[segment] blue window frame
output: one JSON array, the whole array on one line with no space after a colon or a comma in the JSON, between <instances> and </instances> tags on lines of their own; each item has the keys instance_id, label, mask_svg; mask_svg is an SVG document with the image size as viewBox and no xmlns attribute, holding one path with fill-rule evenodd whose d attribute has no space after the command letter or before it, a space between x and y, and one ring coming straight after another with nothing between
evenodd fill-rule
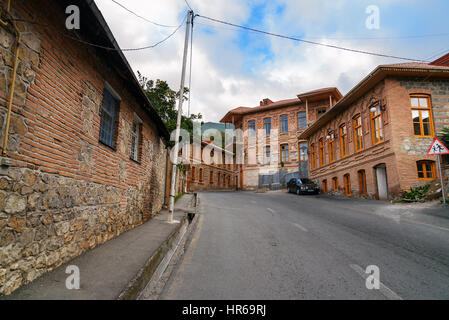
<instances>
[{"instance_id":1,"label":"blue window frame","mask_svg":"<svg viewBox=\"0 0 449 320\"><path fill-rule=\"evenodd\" d=\"M287 145L281 145L281 162L285 163L288 162L289 162L289 146Z\"/></svg>"},{"instance_id":2,"label":"blue window frame","mask_svg":"<svg viewBox=\"0 0 449 320\"><path fill-rule=\"evenodd\" d=\"M254 136L256 135L255 122L256 121L249 121L249 136Z\"/></svg>"},{"instance_id":3,"label":"blue window frame","mask_svg":"<svg viewBox=\"0 0 449 320\"><path fill-rule=\"evenodd\" d=\"M101 117L100 130L100 135L99 140L104 144L112 148L115 148L114 142L115 130L115 126L117 114L119 100L112 94L108 88L105 88L103 96Z\"/></svg>"},{"instance_id":4,"label":"blue window frame","mask_svg":"<svg viewBox=\"0 0 449 320\"><path fill-rule=\"evenodd\" d=\"M270 135L271 133L271 119L269 118L267 119L264 120L264 121L266 133L266 135Z\"/></svg>"},{"instance_id":5,"label":"blue window frame","mask_svg":"<svg viewBox=\"0 0 449 320\"><path fill-rule=\"evenodd\" d=\"M306 129L307 126L306 113L299 113L298 116L298 128L299 130Z\"/></svg>"},{"instance_id":6,"label":"blue window frame","mask_svg":"<svg viewBox=\"0 0 449 320\"><path fill-rule=\"evenodd\" d=\"M281 116L281 131L282 133L287 132L288 132L288 116Z\"/></svg>"}]
</instances>

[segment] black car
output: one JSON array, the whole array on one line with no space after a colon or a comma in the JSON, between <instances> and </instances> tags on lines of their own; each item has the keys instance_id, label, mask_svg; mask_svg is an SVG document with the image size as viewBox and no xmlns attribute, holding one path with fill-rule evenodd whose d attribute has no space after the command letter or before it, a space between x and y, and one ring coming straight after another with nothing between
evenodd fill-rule
<instances>
[{"instance_id":1,"label":"black car","mask_svg":"<svg viewBox=\"0 0 449 320\"><path fill-rule=\"evenodd\" d=\"M319 194L320 190L317 184L312 181L312 180L306 178L302 178L300 179L292 179L288 182L287 186L289 194L290 193L295 193L299 195L302 194Z\"/></svg>"}]
</instances>

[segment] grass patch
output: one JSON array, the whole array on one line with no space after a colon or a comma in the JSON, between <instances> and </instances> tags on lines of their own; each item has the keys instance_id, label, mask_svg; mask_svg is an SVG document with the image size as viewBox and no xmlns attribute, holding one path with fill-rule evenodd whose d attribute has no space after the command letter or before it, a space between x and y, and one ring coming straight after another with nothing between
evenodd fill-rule
<instances>
[{"instance_id":1,"label":"grass patch","mask_svg":"<svg viewBox=\"0 0 449 320\"><path fill-rule=\"evenodd\" d=\"M175 197L175 203L181 198L184 196L184 193L183 193L179 194L179 195Z\"/></svg>"}]
</instances>

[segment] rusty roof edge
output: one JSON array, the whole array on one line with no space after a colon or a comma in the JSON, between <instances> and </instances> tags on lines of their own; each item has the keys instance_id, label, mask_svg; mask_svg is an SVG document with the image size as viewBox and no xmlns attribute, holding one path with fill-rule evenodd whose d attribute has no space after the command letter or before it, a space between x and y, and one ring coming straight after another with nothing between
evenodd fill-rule
<instances>
[{"instance_id":1,"label":"rusty roof edge","mask_svg":"<svg viewBox=\"0 0 449 320\"><path fill-rule=\"evenodd\" d=\"M299 137L301 139L306 139L320 128L331 120L331 116L339 113L339 109L344 107L345 102L348 100L359 91L362 90L364 85L375 76L380 75L380 76L387 75L387 71L424 72L436 72L449 73L449 67L438 67L412 66L396 66L380 65L369 74L361 81L354 87L324 115L318 120L303 132Z\"/></svg>"}]
</instances>

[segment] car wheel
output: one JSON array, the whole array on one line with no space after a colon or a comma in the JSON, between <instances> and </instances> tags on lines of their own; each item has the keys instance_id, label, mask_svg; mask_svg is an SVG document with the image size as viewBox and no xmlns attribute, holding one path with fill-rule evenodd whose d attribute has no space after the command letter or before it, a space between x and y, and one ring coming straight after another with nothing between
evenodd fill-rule
<instances>
[{"instance_id":1,"label":"car wheel","mask_svg":"<svg viewBox=\"0 0 449 320\"><path fill-rule=\"evenodd\" d=\"M300 189L298 187L296 193L298 195L300 195Z\"/></svg>"}]
</instances>

